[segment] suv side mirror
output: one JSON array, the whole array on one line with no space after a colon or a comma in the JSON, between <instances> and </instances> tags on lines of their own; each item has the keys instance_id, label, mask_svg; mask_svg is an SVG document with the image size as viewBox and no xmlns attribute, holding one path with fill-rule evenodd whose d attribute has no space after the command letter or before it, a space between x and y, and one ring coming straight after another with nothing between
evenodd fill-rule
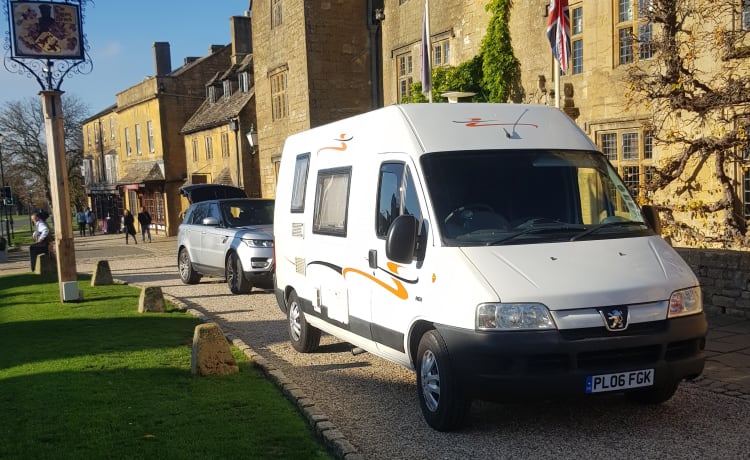
<instances>
[{"instance_id":1,"label":"suv side mirror","mask_svg":"<svg viewBox=\"0 0 750 460\"><path fill-rule=\"evenodd\" d=\"M411 263L414 257L416 246L418 227L418 222L415 216L409 215L401 215L394 220L388 231L386 241L386 257L391 260L401 263Z\"/></svg>"},{"instance_id":2,"label":"suv side mirror","mask_svg":"<svg viewBox=\"0 0 750 460\"><path fill-rule=\"evenodd\" d=\"M659 214L656 208L650 205L644 205L642 208L642 212L644 217L646 221L652 229L657 235L661 235L661 226Z\"/></svg>"},{"instance_id":3,"label":"suv side mirror","mask_svg":"<svg viewBox=\"0 0 750 460\"><path fill-rule=\"evenodd\" d=\"M218 226L219 224L219 220L214 217L206 217L202 220L202 224L206 226Z\"/></svg>"}]
</instances>

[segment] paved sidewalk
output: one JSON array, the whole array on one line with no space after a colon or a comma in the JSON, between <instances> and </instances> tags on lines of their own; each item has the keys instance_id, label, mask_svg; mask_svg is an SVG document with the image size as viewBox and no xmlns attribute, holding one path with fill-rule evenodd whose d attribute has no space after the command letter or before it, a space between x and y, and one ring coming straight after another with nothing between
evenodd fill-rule
<instances>
[{"instance_id":1,"label":"paved sidewalk","mask_svg":"<svg viewBox=\"0 0 750 460\"><path fill-rule=\"evenodd\" d=\"M708 313L709 330L706 347L706 364L703 375L692 383L715 392L750 400L750 319L731 315ZM125 244L123 235L101 235L82 237L74 236L78 271L90 274L97 261L124 258L132 258L136 266L151 257L174 257L176 272L176 238L153 234L153 243ZM28 248L24 246L21 250L9 252L8 262L0 264L0 275L15 273L26 273L30 271ZM114 272L113 276L117 279L118 273ZM144 274L144 279L149 276L154 276Z\"/></svg>"}]
</instances>

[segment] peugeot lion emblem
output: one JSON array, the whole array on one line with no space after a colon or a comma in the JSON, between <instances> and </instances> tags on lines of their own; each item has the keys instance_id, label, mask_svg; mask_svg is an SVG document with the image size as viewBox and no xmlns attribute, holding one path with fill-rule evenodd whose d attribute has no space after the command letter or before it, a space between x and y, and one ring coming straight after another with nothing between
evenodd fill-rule
<instances>
[{"instance_id":1,"label":"peugeot lion emblem","mask_svg":"<svg viewBox=\"0 0 750 460\"><path fill-rule=\"evenodd\" d=\"M611 308L603 308L598 310L603 319L607 330L612 331L622 331L628 328L628 307L613 307Z\"/></svg>"}]
</instances>

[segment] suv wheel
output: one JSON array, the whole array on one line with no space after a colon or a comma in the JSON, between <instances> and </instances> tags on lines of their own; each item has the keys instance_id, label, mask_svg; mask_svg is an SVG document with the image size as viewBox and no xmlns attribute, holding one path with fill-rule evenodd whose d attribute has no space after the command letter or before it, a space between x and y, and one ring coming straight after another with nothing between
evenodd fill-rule
<instances>
[{"instance_id":1,"label":"suv wheel","mask_svg":"<svg viewBox=\"0 0 750 460\"><path fill-rule=\"evenodd\" d=\"M231 292L234 294L248 294L251 290L251 285L247 278L245 277L241 262L236 253L232 252L227 258L225 272L226 280Z\"/></svg>"},{"instance_id":2,"label":"suv wheel","mask_svg":"<svg viewBox=\"0 0 750 460\"><path fill-rule=\"evenodd\" d=\"M189 254L186 248L182 248L179 253L178 260L178 268L180 276L181 281L185 284L195 284L199 282L201 278L201 275L194 271L192 265Z\"/></svg>"}]
</instances>

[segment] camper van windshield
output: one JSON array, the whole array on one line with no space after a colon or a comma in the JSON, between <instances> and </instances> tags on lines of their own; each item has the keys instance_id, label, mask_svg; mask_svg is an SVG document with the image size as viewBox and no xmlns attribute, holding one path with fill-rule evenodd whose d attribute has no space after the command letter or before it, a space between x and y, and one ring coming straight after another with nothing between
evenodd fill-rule
<instances>
[{"instance_id":1,"label":"camper van windshield","mask_svg":"<svg viewBox=\"0 0 750 460\"><path fill-rule=\"evenodd\" d=\"M650 233L639 208L616 172L599 152L534 150L495 150L489 151L440 152L424 155L421 160L427 186L444 243L455 246L516 244L639 236Z\"/></svg>"}]
</instances>

